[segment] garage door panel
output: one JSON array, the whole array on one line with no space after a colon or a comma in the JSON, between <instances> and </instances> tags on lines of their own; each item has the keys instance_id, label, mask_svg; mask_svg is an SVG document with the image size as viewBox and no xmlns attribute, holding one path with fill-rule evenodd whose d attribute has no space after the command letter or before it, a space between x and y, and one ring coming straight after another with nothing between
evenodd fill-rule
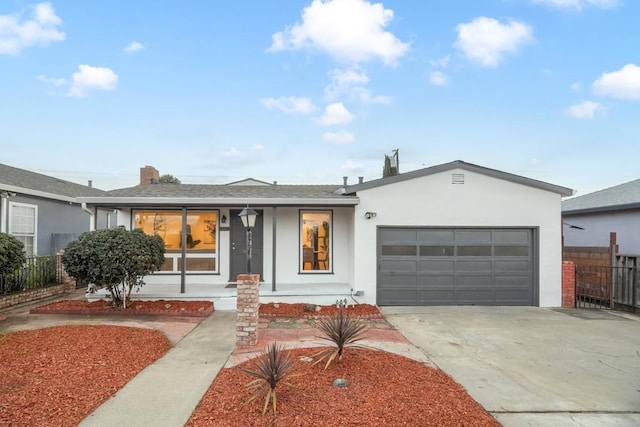
<instances>
[{"instance_id":1,"label":"garage door panel","mask_svg":"<svg viewBox=\"0 0 640 427\"><path fill-rule=\"evenodd\" d=\"M494 299L493 291L489 289L477 288L473 289L459 289L456 293L456 301L460 304L476 304L491 305Z\"/></svg>"},{"instance_id":2,"label":"garage door panel","mask_svg":"<svg viewBox=\"0 0 640 427\"><path fill-rule=\"evenodd\" d=\"M455 241L458 243L490 243L492 235L491 234L491 230L456 230L455 233Z\"/></svg>"},{"instance_id":3,"label":"garage door panel","mask_svg":"<svg viewBox=\"0 0 640 427\"><path fill-rule=\"evenodd\" d=\"M419 295L420 299L417 301L425 305L444 305L449 304L455 300L455 289L424 289L419 291Z\"/></svg>"},{"instance_id":4,"label":"garage door panel","mask_svg":"<svg viewBox=\"0 0 640 427\"><path fill-rule=\"evenodd\" d=\"M395 289L392 291L382 291L381 296L383 300L387 301L389 305L413 305L419 298L419 292L415 289Z\"/></svg>"},{"instance_id":5,"label":"garage door panel","mask_svg":"<svg viewBox=\"0 0 640 427\"><path fill-rule=\"evenodd\" d=\"M531 263L527 260L496 260L494 264L494 272L499 273L506 272L504 273L515 272L523 272L528 274L531 270Z\"/></svg>"},{"instance_id":6,"label":"garage door panel","mask_svg":"<svg viewBox=\"0 0 640 427\"><path fill-rule=\"evenodd\" d=\"M380 275L383 287L384 288L391 288L412 286L413 288L417 287L418 280L418 276L414 275L400 274L386 274L386 275Z\"/></svg>"},{"instance_id":7,"label":"garage door panel","mask_svg":"<svg viewBox=\"0 0 640 427\"><path fill-rule=\"evenodd\" d=\"M511 289L513 290L505 289L497 289L495 292L495 300L502 305L522 305L517 303L530 298L530 292L527 290L523 290Z\"/></svg>"},{"instance_id":8,"label":"garage door panel","mask_svg":"<svg viewBox=\"0 0 640 427\"><path fill-rule=\"evenodd\" d=\"M417 273L417 260L402 260L398 259L392 260L385 260L383 259L380 263L380 271L383 273L393 272L412 273L414 274Z\"/></svg>"},{"instance_id":9,"label":"garage door panel","mask_svg":"<svg viewBox=\"0 0 640 427\"><path fill-rule=\"evenodd\" d=\"M381 240L384 242L396 243L397 242L415 242L417 235L417 230L407 229L383 229L380 233Z\"/></svg>"},{"instance_id":10,"label":"garage door panel","mask_svg":"<svg viewBox=\"0 0 640 427\"><path fill-rule=\"evenodd\" d=\"M452 243L454 240L454 230L426 230L422 229L417 232L418 242L439 243Z\"/></svg>"},{"instance_id":11,"label":"garage door panel","mask_svg":"<svg viewBox=\"0 0 640 427\"><path fill-rule=\"evenodd\" d=\"M378 230L378 304L383 305L456 305L465 304L488 305L532 305L534 301L534 267L533 232L529 229L500 229L478 228L461 229L399 228L383 228Z\"/></svg>"},{"instance_id":12,"label":"garage door panel","mask_svg":"<svg viewBox=\"0 0 640 427\"><path fill-rule=\"evenodd\" d=\"M530 285L530 279L528 275L500 275L494 277L494 283L496 288L505 287L515 287L520 288L529 289Z\"/></svg>"},{"instance_id":13,"label":"garage door panel","mask_svg":"<svg viewBox=\"0 0 640 427\"><path fill-rule=\"evenodd\" d=\"M530 230L495 230L493 236L493 243L523 243L527 244L530 243Z\"/></svg>"},{"instance_id":14,"label":"garage door panel","mask_svg":"<svg viewBox=\"0 0 640 427\"><path fill-rule=\"evenodd\" d=\"M419 260L419 273L438 272L444 272L448 273L453 274L455 270L455 261L451 260Z\"/></svg>"},{"instance_id":15,"label":"garage door panel","mask_svg":"<svg viewBox=\"0 0 640 427\"><path fill-rule=\"evenodd\" d=\"M456 263L456 270L459 272L487 272L491 273L493 270L493 262L490 260L475 260L471 261L463 260L458 260Z\"/></svg>"},{"instance_id":16,"label":"garage door panel","mask_svg":"<svg viewBox=\"0 0 640 427\"><path fill-rule=\"evenodd\" d=\"M455 277L452 275L420 275L418 281L418 285L421 289L442 288L448 288L455 289L456 285L455 281Z\"/></svg>"},{"instance_id":17,"label":"garage door panel","mask_svg":"<svg viewBox=\"0 0 640 427\"><path fill-rule=\"evenodd\" d=\"M472 275L457 275L455 283L458 288L462 288L467 287L467 288L480 287L486 287L491 288L493 281L493 275L482 275L474 274Z\"/></svg>"}]
</instances>

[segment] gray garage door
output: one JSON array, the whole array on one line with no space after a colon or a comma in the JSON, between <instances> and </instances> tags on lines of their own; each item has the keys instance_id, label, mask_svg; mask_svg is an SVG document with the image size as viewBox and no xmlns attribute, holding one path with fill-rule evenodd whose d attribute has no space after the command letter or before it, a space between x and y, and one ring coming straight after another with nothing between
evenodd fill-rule
<instances>
[{"instance_id":1,"label":"gray garage door","mask_svg":"<svg viewBox=\"0 0 640 427\"><path fill-rule=\"evenodd\" d=\"M382 305L514 305L530 306L538 303L535 297L533 234L532 229L445 229L423 228L378 228L378 263L377 304Z\"/></svg>"}]
</instances>

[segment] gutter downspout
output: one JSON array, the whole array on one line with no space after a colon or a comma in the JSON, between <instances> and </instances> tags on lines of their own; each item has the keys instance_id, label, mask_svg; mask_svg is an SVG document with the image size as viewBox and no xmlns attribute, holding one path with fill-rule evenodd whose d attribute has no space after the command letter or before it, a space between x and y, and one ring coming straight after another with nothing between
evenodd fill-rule
<instances>
[{"instance_id":1,"label":"gutter downspout","mask_svg":"<svg viewBox=\"0 0 640 427\"><path fill-rule=\"evenodd\" d=\"M89 231L95 231L95 216L93 211L86 206L88 205L84 202L82 202L81 205L82 210L90 216L90 224Z\"/></svg>"}]
</instances>

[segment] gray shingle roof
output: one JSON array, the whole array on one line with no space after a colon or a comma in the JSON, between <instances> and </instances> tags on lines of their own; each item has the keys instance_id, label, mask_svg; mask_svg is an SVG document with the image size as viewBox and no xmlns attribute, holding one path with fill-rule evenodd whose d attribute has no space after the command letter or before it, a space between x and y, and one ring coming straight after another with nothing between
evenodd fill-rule
<instances>
[{"instance_id":1,"label":"gray shingle roof","mask_svg":"<svg viewBox=\"0 0 640 427\"><path fill-rule=\"evenodd\" d=\"M562 201L562 209L563 213L582 213L625 209L640 208L640 179L639 179L570 199Z\"/></svg>"},{"instance_id":2,"label":"gray shingle roof","mask_svg":"<svg viewBox=\"0 0 640 427\"><path fill-rule=\"evenodd\" d=\"M135 198L142 197L191 198L236 198L240 199L249 198L333 198L339 199L344 197L334 192L340 188L338 185L267 185L262 186L250 185L217 185L195 184L151 184L107 191L105 197L130 197Z\"/></svg>"},{"instance_id":3,"label":"gray shingle roof","mask_svg":"<svg viewBox=\"0 0 640 427\"><path fill-rule=\"evenodd\" d=\"M16 189L32 190L49 194L69 197L92 196L98 196L106 193L102 190L82 185L71 182L54 177L41 174L3 164L0 164L0 189L6 187L12 191Z\"/></svg>"}]
</instances>

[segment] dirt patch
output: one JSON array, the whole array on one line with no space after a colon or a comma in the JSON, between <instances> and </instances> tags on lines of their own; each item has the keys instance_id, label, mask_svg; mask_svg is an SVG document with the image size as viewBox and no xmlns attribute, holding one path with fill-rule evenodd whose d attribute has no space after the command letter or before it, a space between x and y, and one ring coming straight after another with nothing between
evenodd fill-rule
<instances>
[{"instance_id":1,"label":"dirt patch","mask_svg":"<svg viewBox=\"0 0 640 427\"><path fill-rule=\"evenodd\" d=\"M108 315L146 315L194 317L206 317L212 313L214 309L213 303L209 301L191 301L169 300L143 301L134 301L125 309L114 309L109 301L102 300L89 302L80 300L63 300L36 307L30 310L31 314L74 314L89 315L93 314Z\"/></svg>"},{"instance_id":2,"label":"dirt patch","mask_svg":"<svg viewBox=\"0 0 640 427\"><path fill-rule=\"evenodd\" d=\"M191 426L374 426L380 425L395 426L434 425L441 426L500 426L498 422L467 394L464 388L440 370L431 368L422 363L390 353L365 349L347 349L342 364L334 363L325 370L322 364L314 365L301 359L317 352L318 348L290 350L297 360L296 376L290 379L291 386L279 385L277 389L277 415L270 410L262 416L262 402L257 399L244 407L244 402L250 394L243 387L252 379L236 367L224 369L217 376L187 424ZM339 377L347 380L347 388L333 387L333 381Z\"/></svg>"},{"instance_id":3,"label":"dirt patch","mask_svg":"<svg viewBox=\"0 0 640 427\"><path fill-rule=\"evenodd\" d=\"M124 327L75 325L48 328L0 335L0 425L23 426L46 425L76 425L121 388L148 365L152 363L168 351L171 346L166 337L159 331Z\"/></svg>"},{"instance_id":4,"label":"dirt patch","mask_svg":"<svg viewBox=\"0 0 640 427\"><path fill-rule=\"evenodd\" d=\"M337 314L339 308L335 305L319 305L300 303L268 303L264 304L260 304L259 311L260 316L275 317L316 317L331 316ZM383 316L377 306L368 304L356 304L354 305L348 305L345 307L347 315L363 318L380 318Z\"/></svg>"}]
</instances>

